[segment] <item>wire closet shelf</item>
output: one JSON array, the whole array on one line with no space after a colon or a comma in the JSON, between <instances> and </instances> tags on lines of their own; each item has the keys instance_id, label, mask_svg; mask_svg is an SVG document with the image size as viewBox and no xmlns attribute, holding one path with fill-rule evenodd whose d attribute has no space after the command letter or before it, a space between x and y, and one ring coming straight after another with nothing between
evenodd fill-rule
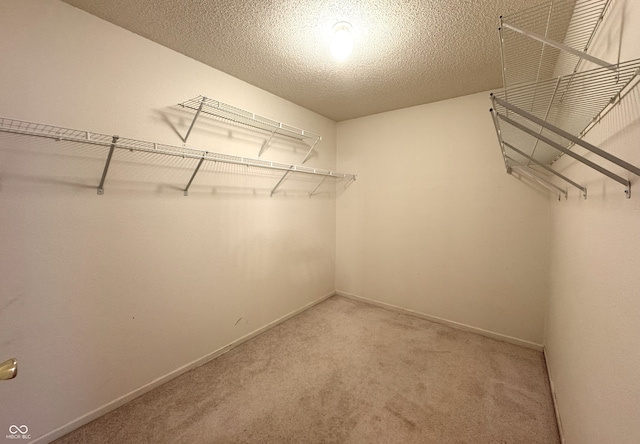
<instances>
[{"instance_id":1,"label":"wire closet shelf","mask_svg":"<svg viewBox=\"0 0 640 444\"><path fill-rule=\"evenodd\" d=\"M320 135L253 113L217 100L202 96L199 96L178 104L178 105L185 109L195 112L194 118L183 140L185 144L196 122L201 115L213 119L221 119L229 123L235 124L260 130L269 133L269 137L262 146L258 154L259 158L267 148L275 135L283 136L295 139L310 144L310 148L301 162L303 164L307 161L319 141L323 140Z\"/></svg>"},{"instance_id":2,"label":"wire closet shelf","mask_svg":"<svg viewBox=\"0 0 640 444\"><path fill-rule=\"evenodd\" d=\"M567 196L566 190L558 187L542 174L543 170L579 189L586 199L587 188L556 172L551 166L562 156L568 155L625 186L626 197L630 197L630 181L575 152L572 148L577 145L636 175L640 175L640 169L584 141L583 137L640 82L640 59L611 63L590 55L589 50L613 0L553 0L501 17L499 31L504 89L491 95L492 107L491 111L507 172L518 171L561 196Z\"/></svg>"},{"instance_id":3,"label":"wire closet shelf","mask_svg":"<svg viewBox=\"0 0 640 444\"><path fill-rule=\"evenodd\" d=\"M104 194L104 185L113 154L115 149L134 151L199 160L190 180L183 190L186 197L193 181L204 161L248 166L266 169L284 171L284 175L270 192L271 197L288 174L295 173L321 177L320 182L309 195L313 195L326 178L353 180L357 179L355 174L337 172L329 170L252 158L221 153L193 148L181 147L133 139L124 138L114 135L108 135L32 122L0 117L0 132L10 133L92 145L96 145L110 148L108 154L98 189L98 194Z\"/></svg>"}]
</instances>

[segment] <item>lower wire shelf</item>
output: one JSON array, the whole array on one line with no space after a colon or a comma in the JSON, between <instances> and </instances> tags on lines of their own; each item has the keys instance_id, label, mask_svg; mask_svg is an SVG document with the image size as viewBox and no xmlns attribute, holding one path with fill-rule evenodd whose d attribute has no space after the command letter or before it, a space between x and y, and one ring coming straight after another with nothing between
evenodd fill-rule
<instances>
[{"instance_id":1,"label":"lower wire shelf","mask_svg":"<svg viewBox=\"0 0 640 444\"><path fill-rule=\"evenodd\" d=\"M109 149L102 176L96 192L100 195L104 193L104 186L113 153L117 149L150 153L161 155L196 159L198 163L189 181L183 190L185 197L202 164L206 161L248 166L266 169L284 171L283 175L271 191L271 197L288 175L294 173L321 177L320 183L308 195L313 195L319 187L327 178L342 179L350 182L356 180L356 174L348 173L342 173L329 170L252 158L221 153L193 148L181 147L133 139L124 138L114 135L108 135L13 119L0 116L0 132L17 134L52 139L58 141L66 141L108 147Z\"/></svg>"},{"instance_id":2,"label":"lower wire shelf","mask_svg":"<svg viewBox=\"0 0 640 444\"><path fill-rule=\"evenodd\" d=\"M585 141L584 136L631 91L640 84L640 58L618 64L613 71L607 68L600 68L571 74L547 81L522 85L490 94L492 105L491 112L506 168L523 167L530 174L537 175L538 181L546 181L531 164L543 169L580 190L586 199L587 189L551 168L552 164L563 155L567 155L624 186L627 199L631 197L631 183L629 179L573 150L573 146L579 146L598 157L636 176L640 176L640 168L604 150Z\"/></svg>"}]
</instances>

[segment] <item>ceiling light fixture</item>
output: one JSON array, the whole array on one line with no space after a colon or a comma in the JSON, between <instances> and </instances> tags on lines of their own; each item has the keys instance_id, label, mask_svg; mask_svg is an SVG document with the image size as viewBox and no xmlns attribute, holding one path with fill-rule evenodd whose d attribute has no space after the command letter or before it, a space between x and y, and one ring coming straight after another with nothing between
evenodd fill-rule
<instances>
[{"instance_id":1,"label":"ceiling light fixture","mask_svg":"<svg viewBox=\"0 0 640 444\"><path fill-rule=\"evenodd\" d=\"M353 47L353 40L351 34L351 25L347 22L342 21L337 23L333 26L333 35L331 41L330 47L332 55L338 60L344 60L351 54Z\"/></svg>"}]
</instances>

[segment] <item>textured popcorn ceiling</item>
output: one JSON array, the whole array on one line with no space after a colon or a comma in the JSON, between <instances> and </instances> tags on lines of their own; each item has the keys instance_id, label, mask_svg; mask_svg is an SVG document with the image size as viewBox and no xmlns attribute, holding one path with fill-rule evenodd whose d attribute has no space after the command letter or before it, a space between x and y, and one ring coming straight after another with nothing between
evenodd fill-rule
<instances>
[{"instance_id":1,"label":"textured popcorn ceiling","mask_svg":"<svg viewBox=\"0 0 640 444\"><path fill-rule=\"evenodd\" d=\"M64 0L70 4L174 50L332 119L338 121L445 99L501 87L499 43L497 29L499 16L531 5L527 0L279 0L262 1L233 0ZM329 52L331 29L337 21L349 21L353 27L354 47L352 55L346 61L336 62Z\"/></svg>"}]
</instances>

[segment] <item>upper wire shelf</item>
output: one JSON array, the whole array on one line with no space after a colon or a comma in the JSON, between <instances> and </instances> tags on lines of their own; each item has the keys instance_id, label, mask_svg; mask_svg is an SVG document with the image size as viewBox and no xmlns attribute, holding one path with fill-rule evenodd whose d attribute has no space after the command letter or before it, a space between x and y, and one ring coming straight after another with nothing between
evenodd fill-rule
<instances>
[{"instance_id":1,"label":"upper wire shelf","mask_svg":"<svg viewBox=\"0 0 640 444\"><path fill-rule=\"evenodd\" d=\"M640 66L640 58L619 64L615 72L603 67L567 75L535 83L522 84L494 93L494 96L578 137L584 136L592 123L599 121L606 110L637 82ZM546 164L551 164L562 154L558 150L546 143L509 125L502 128L503 138L512 144L523 148L529 155ZM532 123L531 120L496 103L495 109L519 123L528 125L540 134L567 148L571 148L573 143L552 131Z\"/></svg>"},{"instance_id":2,"label":"upper wire shelf","mask_svg":"<svg viewBox=\"0 0 640 444\"><path fill-rule=\"evenodd\" d=\"M578 145L636 175L640 175L640 169L584 141L583 137L629 92L640 82L640 59L614 63L599 59L588 53L612 0L551 0L500 18L500 44L504 89L491 95L493 107L491 111L507 171L526 171L525 176L533 174L541 181L547 181L549 189L558 189L539 173L543 169L579 189L586 199L587 191L585 187L554 171L550 166L562 155L568 155L624 185L626 194L630 197L630 181L571 150L574 145Z\"/></svg>"},{"instance_id":3,"label":"upper wire shelf","mask_svg":"<svg viewBox=\"0 0 640 444\"><path fill-rule=\"evenodd\" d=\"M282 183L288 174L297 173L321 177L321 181L310 194L310 197L327 178L344 179L351 181L356 179L356 174L335 172L335 171L279 162L269 161L262 159L244 157L193 148L181 147L102 134L19 120L4 117L0 117L0 132L11 133L53 139L57 141L67 141L109 147L109 152L98 189L98 194L103 194L105 181L114 150L119 149L199 160L188 183L183 191L186 196L190 187L204 161L248 166L283 171L284 174L272 190L270 194L272 195Z\"/></svg>"},{"instance_id":4,"label":"upper wire shelf","mask_svg":"<svg viewBox=\"0 0 640 444\"><path fill-rule=\"evenodd\" d=\"M199 116L203 115L210 118L220 118L232 123L235 123L271 133L269 137L262 146L257 156L260 157L270 143L274 135L284 136L307 142L312 144L301 163L305 163L318 142L323 139L320 135L259 115L225 103L220 101L201 96L198 96L177 105L196 113L183 141L186 142Z\"/></svg>"},{"instance_id":5,"label":"upper wire shelf","mask_svg":"<svg viewBox=\"0 0 640 444\"><path fill-rule=\"evenodd\" d=\"M586 61L615 70L614 65L591 56L588 51L601 22L612 0L552 0L541 4L500 17L500 37L504 88L508 90L513 86L523 83L534 83L577 72Z\"/></svg>"}]
</instances>

